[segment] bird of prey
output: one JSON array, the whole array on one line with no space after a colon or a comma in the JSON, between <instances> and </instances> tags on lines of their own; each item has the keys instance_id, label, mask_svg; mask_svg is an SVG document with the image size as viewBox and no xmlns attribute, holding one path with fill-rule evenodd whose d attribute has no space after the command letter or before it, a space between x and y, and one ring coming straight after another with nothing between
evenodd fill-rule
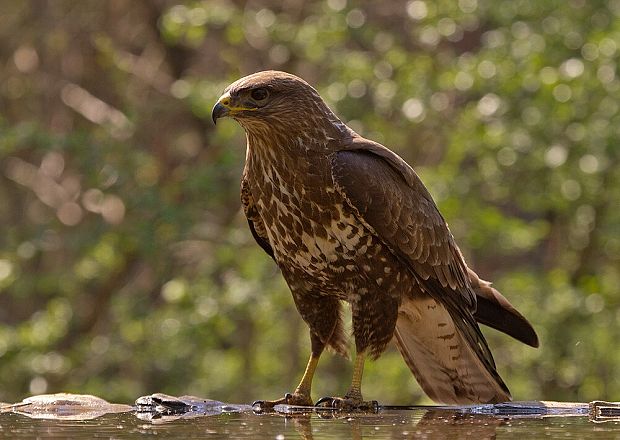
<instances>
[{"instance_id":1,"label":"bird of prey","mask_svg":"<svg viewBox=\"0 0 620 440\"><path fill-rule=\"evenodd\" d=\"M536 348L539 339L529 322L498 292L466 265L462 254L436 204L414 170L404 160L385 146L357 134L336 116L313 87L299 77L279 71L262 71L237 80L226 88L212 110L212 120L227 116L237 121L247 134L246 161L241 180L241 200L250 230L258 244L275 260L291 291L297 310L310 329L311 355L297 390L277 400L256 402L257 407L266 410L277 404L312 405L311 386L318 359L326 346L346 356L346 343L341 315L341 305L348 302L352 311L352 327L356 353L351 387L344 397L321 398L320 405L351 410L370 410L377 404L362 399L361 384L365 357L378 358L392 338L422 388L433 401L446 404L494 403L511 400L510 392L496 370L494 359L477 323L488 325Z\"/></svg>"}]
</instances>

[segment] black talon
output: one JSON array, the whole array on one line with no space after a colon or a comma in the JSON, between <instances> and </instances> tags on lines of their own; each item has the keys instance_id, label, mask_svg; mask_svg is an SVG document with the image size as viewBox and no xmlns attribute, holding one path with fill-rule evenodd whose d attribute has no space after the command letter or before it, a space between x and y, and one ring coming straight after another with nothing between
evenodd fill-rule
<instances>
[{"instance_id":1,"label":"black talon","mask_svg":"<svg viewBox=\"0 0 620 440\"><path fill-rule=\"evenodd\" d=\"M286 404L289 404L290 399L292 399L293 395L290 393L285 393L284 397Z\"/></svg>"},{"instance_id":2,"label":"black talon","mask_svg":"<svg viewBox=\"0 0 620 440\"><path fill-rule=\"evenodd\" d=\"M318 400L315 404L316 407L322 406L325 407L333 408L334 406L335 399L332 397L327 396ZM326 405L322 405L326 403L329 403Z\"/></svg>"},{"instance_id":3,"label":"black talon","mask_svg":"<svg viewBox=\"0 0 620 440\"><path fill-rule=\"evenodd\" d=\"M251 406L253 411L256 413L260 413L264 412L265 408L264 407L265 401L263 400L257 400L253 402Z\"/></svg>"},{"instance_id":4,"label":"black talon","mask_svg":"<svg viewBox=\"0 0 620 440\"><path fill-rule=\"evenodd\" d=\"M371 401L363 402L365 403L364 407L368 410L375 414L379 412L379 407L380 409L379 402L375 400L373 400Z\"/></svg>"}]
</instances>

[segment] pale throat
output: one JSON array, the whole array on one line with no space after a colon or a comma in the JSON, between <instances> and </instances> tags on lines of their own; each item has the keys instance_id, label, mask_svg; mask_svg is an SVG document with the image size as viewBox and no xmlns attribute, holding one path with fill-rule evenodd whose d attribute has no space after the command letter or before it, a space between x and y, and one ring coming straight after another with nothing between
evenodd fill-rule
<instances>
[{"instance_id":1,"label":"pale throat","mask_svg":"<svg viewBox=\"0 0 620 440\"><path fill-rule=\"evenodd\" d=\"M247 140L247 146L246 159L252 156L256 160L268 162L275 166L295 166L297 161L301 161L311 159L315 159L320 156L329 154L329 137L324 131L318 130L296 130L246 130Z\"/></svg>"},{"instance_id":2,"label":"pale throat","mask_svg":"<svg viewBox=\"0 0 620 440\"><path fill-rule=\"evenodd\" d=\"M307 191L314 193L320 187L324 186L323 176L319 177L317 171L327 163L329 153L327 137L322 136L308 137L298 131L299 136L281 133L267 137L261 135L257 136L251 132L247 132L246 166L257 182L262 182L262 194L271 194L274 189L278 193L283 193L294 197L288 198L291 202L305 196Z\"/></svg>"}]
</instances>

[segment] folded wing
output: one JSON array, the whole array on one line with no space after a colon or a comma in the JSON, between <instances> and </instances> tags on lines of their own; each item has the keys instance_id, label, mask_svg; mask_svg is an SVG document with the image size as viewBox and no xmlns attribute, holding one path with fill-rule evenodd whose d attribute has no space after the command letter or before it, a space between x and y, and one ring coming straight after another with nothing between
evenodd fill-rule
<instances>
[{"instance_id":1,"label":"folded wing","mask_svg":"<svg viewBox=\"0 0 620 440\"><path fill-rule=\"evenodd\" d=\"M397 344L407 363L426 392L436 401L448 403L466 403L510 400L509 391L496 371L492 355L476 322L476 318L527 343L537 342L534 331L524 318L495 290L469 270L455 241L429 193L413 170L397 155L379 144L360 138L353 138L351 142L331 157L333 183L355 214L409 269L415 276L419 293L403 300L397 324L396 335ZM501 322L506 315L524 327L513 332L511 321ZM499 320L492 316L498 309L504 314ZM478 304L483 304L482 313L475 315Z\"/></svg>"}]
</instances>

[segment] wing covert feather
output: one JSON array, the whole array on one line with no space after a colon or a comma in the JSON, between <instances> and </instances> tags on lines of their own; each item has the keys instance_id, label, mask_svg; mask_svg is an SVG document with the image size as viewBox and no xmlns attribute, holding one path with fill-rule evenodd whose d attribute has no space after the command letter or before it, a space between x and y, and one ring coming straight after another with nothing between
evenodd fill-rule
<instances>
[{"instance_id":1,"label":"wing covert feather","mask_svg":"<svg viewBox=\"0 0 620 440\"><path fill-rule=\"evenodd\" d=\"M379 144L369 141L357 140L351 148L334 153L331 159L333 180L336 188L359 216L386 244L395 254L408 263L417 276L424 280L437 280L430 283L423 283L431 295L459 309L466 308L473 312L476 305L475 295L469 283L467 267L448 227L427 190L415 172L397 155Z\"/></svg>"}]
</instances>

